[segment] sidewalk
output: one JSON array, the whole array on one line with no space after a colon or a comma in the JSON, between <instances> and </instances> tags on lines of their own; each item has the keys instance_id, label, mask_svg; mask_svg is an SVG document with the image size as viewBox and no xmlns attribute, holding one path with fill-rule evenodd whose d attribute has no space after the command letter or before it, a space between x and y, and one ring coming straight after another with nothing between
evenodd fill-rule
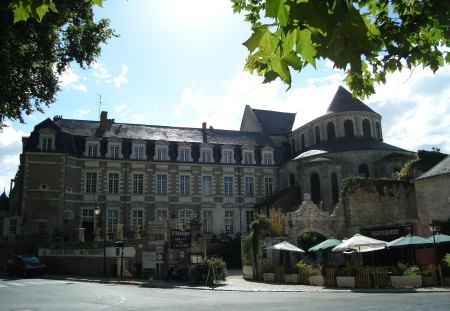
<instances>
[{"instance_id":1,"label":"sidewalk","mask_svg":"<svg viewBox=\"0 0 450 311\"><path fill-rule=\"evenodd\" d=\"M213 287L199 285L175 281L155 280L121 280L117 278L81 277L74 277L59 275L46 275L45 278L84 282L111 283L136 285L139 286L153 288L174 288L200 290L231 291L252 292L304 292L308 293L319 292L323 293L330 292L355 292L386 293L413 293L418 292L422 293L427 292L446 292L450 293L450 286L436 287L428 287L412 288L408 287L380 289L372 289L328 288L319 286L279 283L269 283L254 281L244 280L240 270L230 270L226 281Z\"/></svg>"}]
</instances>

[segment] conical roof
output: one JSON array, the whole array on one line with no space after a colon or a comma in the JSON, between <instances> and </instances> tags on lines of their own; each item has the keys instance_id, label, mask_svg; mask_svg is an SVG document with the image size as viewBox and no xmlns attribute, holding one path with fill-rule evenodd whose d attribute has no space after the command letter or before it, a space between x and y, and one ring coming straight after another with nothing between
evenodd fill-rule
<instances>
[{"instance_id":1,"label":"conical roof","mask_svg":"<svg viewBox=\"0 0 450 311\"><path fill-rule=\"evenodd\" d=\"M358 99L353 97L351 93L341 86L340 85L328 108L326 114L335 113L355 111L375 112L361 101Z\"/></svg>"}]
</instances>

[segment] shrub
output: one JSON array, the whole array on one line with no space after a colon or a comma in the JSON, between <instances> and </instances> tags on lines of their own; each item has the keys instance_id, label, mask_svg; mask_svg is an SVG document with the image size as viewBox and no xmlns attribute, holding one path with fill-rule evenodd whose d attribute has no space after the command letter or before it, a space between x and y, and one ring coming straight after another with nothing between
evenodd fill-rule
<instances>
[{"instance_id":1,"label":"shrub","mask_svg":"<svg viewBox=\"0 0 450 311\"><path fill-rule=\"evenodd\" d=\"M308 264L303 261L299 261L296 265L296 268L299 270L305 271L307 272L309 276L319 276L323 275L323 266L316 264Z\"/></svg>"},{"instance_id":2,"label":"shrub","mask_svg":"<svg viewBox=\"0 0 450 311\"><path fill-rule=\"evenodd\" d=\"M450 253L446 253L443 258L441 262L442 271L445 276L450 276Z\"/></svg>"},{"instance_id":3,"label":"shrub","mask_svg":"<svg viewBox=\"0 0 450 311\"><path fill-rule=\"evenodd\" d=\"M204 258L198 266L197 272L195 277L195 281L200 284L214 285L214 281L225 281L227 276L227 266L225 262L222 258L216 257L211 257L209 258ZM213 274L212 270L215 265L216 279L214 280Z\"/></svg>"},{"instance_id":4,"label":"shrub","mask_svg":"<svg viewBox=\"0 0 450 311\"><path fill-rule=\"evenodd\" d=\"M421 271L419 267L415 266L410 266L412 267L408 267L403 273L404 276L421 275Z\"/></svg>"}]
</instances>

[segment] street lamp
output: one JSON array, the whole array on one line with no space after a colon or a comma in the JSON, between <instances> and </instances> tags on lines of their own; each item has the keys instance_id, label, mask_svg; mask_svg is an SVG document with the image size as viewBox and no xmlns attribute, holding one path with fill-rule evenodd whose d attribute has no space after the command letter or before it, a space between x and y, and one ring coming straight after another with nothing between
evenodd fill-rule
<instances>
[{"instance_id":1,"label":"street lamp","mask_svg":"<svg viewBox=\"0 0 450 311\"><path fill-rule=\"evenodd\" d=\"M106 216L105 214L102 218L103 222L103 230L102 228L103 234L103 276L106 277L107 277L106 270L106 264L107 266L106 259ZM94 212L97 217L100 213L101 209L98 203L94 209ZM105 213L106 215L106 210Z\"/></svg>"},{"instance_id":2,"label":"street lamp","mask_svg":"<svg viewBox=\"0 0 450 311\"><path fill-rule=\"evenodd\" d=\"M433 237L433 241L435 254L435 265L437 262L437 252L436 245L435 236L441 229L439 225L434 221L431 221L429 224L429 228L432 233Z\"/></svg>"}]
</instances>

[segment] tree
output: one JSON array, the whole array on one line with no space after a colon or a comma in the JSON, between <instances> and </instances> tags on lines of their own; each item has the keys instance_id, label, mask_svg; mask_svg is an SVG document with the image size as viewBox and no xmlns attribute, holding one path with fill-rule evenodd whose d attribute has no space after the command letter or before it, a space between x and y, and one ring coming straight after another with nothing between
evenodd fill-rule
<instances>
[{"instance_id":1,"label":"tree","mask_svg":"<svg viewBox=\"0 0 450 311\"><path fill-rule=\"evenodd\" d=\"M29 115L36 111L42 112L44 107L54 102L56 95L59 90L58 81L59 77L74 61L83 69L89 67L101 53L101 44L106 42L109 38L117 36L109 26L109 20L105 19L94 22L93 5L102 3L98 0L9 0L0 2L0 130L4 125L6 119L23 121L23 114Z\"/></svg>"},{"instance_id":2,"label":"tree","mask_svg":"<svg viewBox=\"0 0 450 311\"><path fill-rule=\"evenodd\" d=\"M334 63L334 67L345 71L345 82L355 95L363 98L374 93L374 83L385 83L387 73L407 68L412 70L417 66L429 67L434 72L446 64L450 63L449 45L450 33L450 2L433 0L264 0L232 0L235 12L245 13L246 19L252 26L252 36L243 44L248 48L249 52L245 67L248 71L264 76L265 83L279 78L290 86L292 81L291 70L301 72L308 64L315 67L318 59L328 59Z\"/></svg>"}]
</instances>

